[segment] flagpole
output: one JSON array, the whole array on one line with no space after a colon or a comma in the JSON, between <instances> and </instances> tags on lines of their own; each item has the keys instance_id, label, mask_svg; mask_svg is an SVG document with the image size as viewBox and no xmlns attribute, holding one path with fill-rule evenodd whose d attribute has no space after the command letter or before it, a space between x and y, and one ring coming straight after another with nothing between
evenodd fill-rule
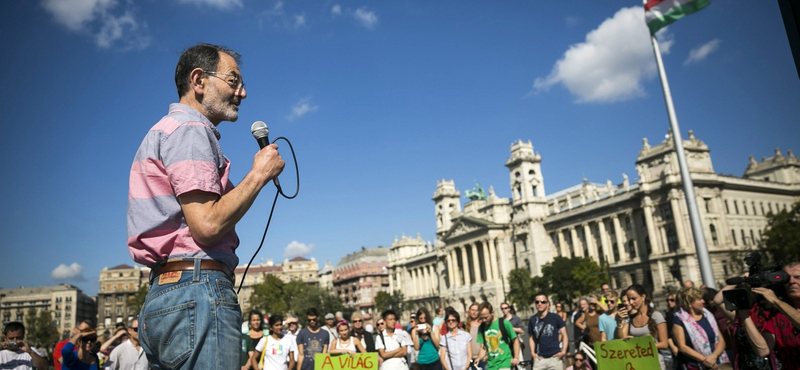
<instances>
[{"instance_id":1,"label":"flagpole","mask_svg":"<svg viewBox=\"0 0 800 370\"><path fill-rule=\"evenodd\" d=\"M661 56L659 45L654 34L650 34L658 69L669 120L674 144L676 150L689 216L703 283L710 288L716 289L712 267L705 239L694 190L693 184L687 164L681 134L675 112L671 94ZM676 209L672 215L681 215ZM682 221L679 219L674 219L676 223ZM642 0L645 5L647 0Z\"/></svg>"}]
</instances>

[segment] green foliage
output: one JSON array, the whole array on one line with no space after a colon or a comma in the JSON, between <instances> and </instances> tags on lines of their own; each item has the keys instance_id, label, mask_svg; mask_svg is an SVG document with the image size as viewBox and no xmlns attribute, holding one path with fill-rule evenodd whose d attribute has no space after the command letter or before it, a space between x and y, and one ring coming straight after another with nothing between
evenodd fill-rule
<instances>
[{"instance_id":1,"label":"green foliage","mask_svg":"<svg viewBox=\"0 0 800 370\"><path fill-rule=\"evenodd\" d=\"M529 307L532 303L538 290L535 286L534 277L532 277L528 269L524 268L518 268L510 271L508 279L509 286L509 290L507 297L511 304L518 308Z\"/></svg>"},{"instance_id":2,"label":"green foliage","mask_svg":"<svg viewBox=\"0 0 800 370\"><path fill-rule=\"evenodd\" d=\"M772 262L784 264L790 262L800 261L800 202L794 204L790 210L767 215L768 223L762 236L762 240L764 251Z\"/></svg>"},{"instance_id":3,"label":"green foliage","mask_svg":"<svg viewBox=\"0 0 800 370\"><path fill-rule=\"evenodd\" d=\"M142 284L139 288L135 296L129 298L126 304L129 314L135 317L138 317L139 313L145 302L149 287L147 284Z\"/></svg>"},{"instance_id":4,"label":"green foliage","mask_svg":"<svg viewBox=\"0 0 800 370\"><path fill-rule=\"evenodd\" d=\"M375 304L378 314L390 309L396 312L401 315L407 307L404 295L401 291L395 290L391 294L383 291L377 293L375 297Z\"/></svg>"},{"instance_id":5,"label":"green foliage","mask_svg":"<svg viewBox=\"0 0 800 370\"><path fill-rule=\"evenodd\" d=\"M321 316L330 313L341 311L346 315L353 311L345 308L340 298L325 289L296 280L285 283L274 275L265 274L263 283L254 285L254 290L250 298L250 307L245 314L252 310L259 311L267 315L278 314L284 315L291 313L297 315L302 324L305 325L305 311L309 308L314 307L319 311Z\"/></svg>"},{"instance_id":6,"label":"green foliage","mask_svg":"<svg viewBox=\"0 0 800 370\"><path fill-rule=\"evenodd\" d=\"M590 293L596 290L602 285L605 280L605 275L601 268L592 258L586 257L577 257L573 258L557 257L552 261L542 267L542 276L532 278L531 285L532 295L537 291L543 291L549 296L554 297L556 301L571 302L576 298Z\"/></svg>"},{"instance_id":7,"label":"green foliage","mask_svg":"<svg viewBox=\"0 0 800 370\"><path fill-rule=\"evenodd\" d=\"M49 311L42 310L37 313L34 308L30 308L25 318L25 341L30 345L34 347L53 347L58 340L59 335L58 330L53 320L52 313Z\"/></svg>"}]
</instances>

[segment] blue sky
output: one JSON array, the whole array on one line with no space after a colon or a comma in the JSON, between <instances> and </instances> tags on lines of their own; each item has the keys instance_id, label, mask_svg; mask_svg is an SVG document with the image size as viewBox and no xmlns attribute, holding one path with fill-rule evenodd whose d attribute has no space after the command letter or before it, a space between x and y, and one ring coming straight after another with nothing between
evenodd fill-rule
<instances>
[{"instance_id":1,"label":"blue sky","mask_svg":"<svg viewBox=\"0 0 800 370\"><path fill-rule=\"evenodd\" d=\"M0 147L5 174L0 185L0 224L3 228L0 287L15 287L72 283L95 295L101 268L132 263L126 245L125 218L130 162L145 133L177 98L172 75L181 50L198 42L224 44L243 54L242 70L248 92L237 123L221 123L222 148L233 163L232 178L238 183L250 167L257 145L249 132L250 123L261 119L269 125L271 137L288 136L297 152L302 186L296 200L279 200L265 246L255 261L303 255L334 263L362 247L388 246L402 233L435 239L434 205L431 198L439 179L453 179L462 194L476 182L506 198L510 194L505 163L512 142L529 139L540 154L548 194L579 183L583 176L594 182L621 182L623 172L635 180L634 161L646 136L652 144L662 141L669 124L639 1L439 1L69 0L6 1L0 5L0 80L6 92L0 101L5 139ZM799 150L800 84L776 2L716 1L700 12L675 23L659 34L677 113L684 138L690 129L710 147L716 172L742 176L749 157L771 156L775 147ZM258 245L275 189L268 186L237 228L242 243L237 253L245 264ZM293 185L291 167L280 177L288 193ZM290 156L285 143L280 153Z\"/></svg>"}]
</instances>

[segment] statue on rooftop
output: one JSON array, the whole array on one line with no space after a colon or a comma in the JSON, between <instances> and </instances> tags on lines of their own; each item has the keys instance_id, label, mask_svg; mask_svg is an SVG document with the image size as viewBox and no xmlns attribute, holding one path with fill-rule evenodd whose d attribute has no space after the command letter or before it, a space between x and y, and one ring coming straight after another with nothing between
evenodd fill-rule
<instances>
[{"instance_id":1,"label":"statue on rooftop","mask_svg":"<svg viewBox=\"0 0 800 370\"><path fill-rule=\"evenodd\" d=\"M465 193L467 198L473 201L476 200L485 200L487 199L487 195L478 182L474 180L476 187L471 190L466 190Z\"/></svg>"}]
</instances>

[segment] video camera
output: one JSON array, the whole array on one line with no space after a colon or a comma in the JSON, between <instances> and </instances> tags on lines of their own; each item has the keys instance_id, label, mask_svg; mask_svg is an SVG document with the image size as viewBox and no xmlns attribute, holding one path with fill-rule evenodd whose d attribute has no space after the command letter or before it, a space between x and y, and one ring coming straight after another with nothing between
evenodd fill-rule
<instances>
[{"instance_id":1,"label":"video camera","mask_svg":"<svg viewBox=\"0 0 800 370\"><path fill-rule=\"evenodd\" d=\"M747 277L736 277L727 279L725 284L732 285L747 284L749 288L745 287L723 291L723 296L726 307L729 311L742 310L750 310L759 300L759 296L752 292L750 288L756 287L766 287L774 291L781 300L784 294L781 283L788 281L789 277L787 273L781 269L781 265L765 266L761 266L761 255L757 252L753 252L744 258L745 263L749 266L749 273Z\"/></svg>"}]
</instances>

